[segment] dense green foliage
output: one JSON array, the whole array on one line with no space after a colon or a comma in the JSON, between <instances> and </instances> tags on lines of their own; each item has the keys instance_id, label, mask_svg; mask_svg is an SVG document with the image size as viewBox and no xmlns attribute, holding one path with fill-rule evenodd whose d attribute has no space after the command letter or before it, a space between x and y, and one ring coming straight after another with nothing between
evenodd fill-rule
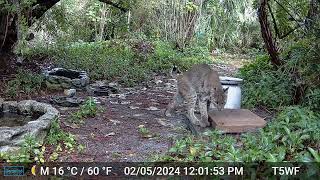
<instances>
[{"instance_id":1,"label":"dense green foliage","mask_svg":"<svg viewBox=\"0 0 320 180\"><path fill-rule=\"evenodd\" d=\"M320 134L318 130L320 126L319 120L319 114L316 114L305 108L301 108L296 106L292 106L285 109L271 122L263 129L256 133L252 133L244 134L239 138L216 131L209 131L205 133L201 139L197 139L190 137L176 141L175 145L170 150L170 155L155 160L186 161L196 161L209 162L213 161L232 162L250 162L257 161L278 162L282 161L315 162L313 161L319 162L320 153L317 153L317 149L320 145Z\"/></svg>"},{"instance_id":2,"label":"dense green foliage","mask_svg":"<svg viewBox=\"0 0 320 180\"><path fill-rule=\"evenodd\" d=\"M272 109L277 109L281 107L295 104L299 104L310 108L315 111L318 111L320 106L319 95L320 88L319 73L320 70L318 54L319 50L317 43L320 39L310 39L306 38L291 45L282 55L286 63L276 70L270 63L267 56L257 58L253 63L246 65L242 68L240 70L239 76L246 80L243 87L244 91L244 98L243 102L246 107L253 107L259 105L265 106ZM299 101L295 102L296 94L301 92Z\"/></svg>"},{"instance_id":3,"label":"dense green foliage","mask_svg":"<svg viewBox=\"0 0 320 180\"><path fill-rule=\"evenodd\" d=\"M251 53L254 57L256 53L263 54L263 46L255 9L260 5L258 0L233 1L229 0L149 0L117 1L119 6L125 7L127 11L92 0L63 0L52 8L29 29L27 24L28 20L15 5L0 0L0 5L5 4L3 8L6 12L19 14L19 32L17 45L13 51L17 54L30 59L38 55L50 58L56 66L87 71L92 80L100 80L117 81L128 86L134 85L151 77L154 72L166 72L172 65L176 65L182 70L189 69L193 63L211 63L210 51L214 57L226 51L233 53ZM238 137L215 131L209 131L199 138L190 136L177 140L168 155L156 160L181 161L268 161L272 162L285 161L313 161L320 162L319 151L320 143L320 74L320 46L319 33L320 26L319 1L309 0L278 0L268 2L267 19L273 36L276 52L281 62L279 66L272 65L268 55L258 56L250 63L240 69L238 76L244 79L243 90L243 106L250 109L261 106L276 113L275 117L268 123L267 127L258 132L244 134ZM42 76L20 70L14 79L8 82L6 93L13 98L21 93L31 94L39 91L43 80ZM62 151L62 146L71 149L75 146L74 137L60 129L59 122L55 120L47 138L48 143L56 145L56 149L50 159L57 160L58 152ZM43 161L43 148L30 138L26 138L26 142L22 147L21 155L9 156L1 154L0 158L15 161ZM78 111L71 115L70 122L82 123L85 118L94 117L98 110L91 98ZM20 7L25 11L29 9L34 0L23 0ZM147 128L140 126L138 130L143 137L151 136ZM25 41L29 30L35 34L35 39L30 42Z\"/></svg>"},{"instance_id":4,"label":"dense green foliage","mask_svg":"<svg viewBox=\"0 0 320 180\"><path fill-rule=\"evenodd\" d=\"M49 49L37 48L33 50L32 55L47 55L52 56L55 61L59 66L73 69L84 70L88 72L92 80L102 79L111 80L116 80L127 85L133 85L147 79L152 72L165 72L174 64L178 66L183 70L190 68L194 63L210 62L209 54L207 49L198 46L187 48L183 53L177 50L169 43L161 41L133 40L114 40L110 41L85 43L74 43L62 46L53 47Z\"/></svg>"},{"instance_id":5,"label":"dense green foliage","mask_svg":"<svg viewBox=\"0 0 320 180\"><path fill-rule=\"evenodd\" d=\"M246 65L240 69L240 77L245 80L243 87L243 92L244 96L242 101L244 106L251 108L260 105L265 106L271 108L277 108L288 105L292 104L293 88L293 81L289 75L273 68L269 61L269 59L266 55L261 57L258 57L254 63Z\"/></svg>"},{"instance_id":6,"label":"dense green foliage","mask_svg":"<svg viewBox=\"0 0 320 180\"><path fill-rule=\"evenodd\" d=\"M13 80L11 80L7 83L6 92L10 97L15 97L21 94L21 93L29 95L39 92L42 86L44 79L45 78L41 75L27 71L28 70L19 69L18 72Z\"/></svg>"}]
</instances>

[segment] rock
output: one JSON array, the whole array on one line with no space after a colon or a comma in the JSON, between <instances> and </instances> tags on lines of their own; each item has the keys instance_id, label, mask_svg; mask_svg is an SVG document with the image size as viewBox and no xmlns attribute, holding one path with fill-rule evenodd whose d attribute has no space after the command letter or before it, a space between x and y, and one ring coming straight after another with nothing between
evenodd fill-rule
<instances>
[{"instance_id":1,"label":"rock","mask_svg":"<svg viewBox=\"0 0 320 180\"><path fill-rule=\"evenodd\" d=\"M175 79L168 79L168 83L172 84L176 84L177 80Z\"/></svg>"},{"instance_id":2,"label":"rock","mask_svg":"<svg viewBox=\"0 0 320 180\"><path fill-rule=\"evenodd\" d=\"M157 85L163 83L163 81L161 80L156 80L155 83Z\"/></svg>"},{"instance_id":3,"label":"rock","mask_svg":"<svg viewBox=\"0 0 320 180\"><path fill-rule=\"evenodd\" d=\"M3 102L3 106L2 111L8 111L11 113L21 113L30 115L37 114L42 114L38 119L30 121L23 126L5 127L0 127L0 152L16 151L19 147L19 145L23 142L26 135L30 135L35 136L38 141L42 143L45 137L53 119L57 118L59 115L59 111L50 105L31 100L22 101L18 102L11 101Z\"/></svg>"},{"instance_id":4,"label":"rock","mask_svg":"<svg viewBox=\"0 0 320 180\"><path fill-rule=\"evenodd\" d=\"M115 125L122 123L121 122L117 120L113 120L111 119L108 121L110 121Z\"/></svg>"},{"instance_id":5,"label":"rock","mask_svg":"<svg viewBox=\"0 0 320 180\"><path fill-rule=\"evenodd\" d=\"M134 110L135 109L139 109L139 107L135 106L129 106L129 108Z\"/></svg>"},{"instance_id":6,"label":"rock","mask_svg":"<svg viewBox=\"0 0 320 180\"><path fill-rule=\"evenodd\" d=\"M165 89L174 89L175 87L175 85L171 83L165 83L164 86L165 84Z\"/></svg>"},{"instance_id":7,"label":"rock","mask_svg":"<svg viewBox=\"0 0 320 180\"><path fill-rule=\"evenodd\" d=\"M43 73L45 76L47 88L54 90L62 89L75 88L83 89L84 88L89 84L89 78L86 72L84 71L80 71L72 70L61 68L55 68L51 70L47 70Z\"/></svg>"},{"instance_id":8,"label":"rock","mask_svg":"<svg viewBox=\"0 0 320 180\"><path fill-rule=\"evenodd\" d=\"M114 82L112 82L107 85L110 87L117 87L118 85L118 83Z\"/></svg>"},{"instance_id":9,"label":"rock","mask_svg":"<svg viewBox=\"0 0 320 180\"><path fill-rule=\"evenodd\" d=\"M61 96L58 96L51 98L51 103L61 106L66 107L77 107L81 105L84 101L82 98L74 97L67 97Z\"/></svg>"},{"instance_id":10,"label":"rock","mask_svg":"<svg viewBox=\"0 0 320 180\"><path fill-rule=\"evenodd\" d=\"M106 85L107 84L103 81L96 81L96 82L87 86L87 92L92 96L110 96L108 95L118 93L118 89L114 86Z\"/></svg>"},{"instance_id":11,"label":"rock","mask_svg":"<svg viewBox=\"0 0 320 180\"><path fill-rule=\"evenodd\" d=\"M161 125L167 127L172 127L173 125L171 123L167 122L169 120L162 118L156 118L157 122Z\"/></svg>"},{"instance_id":12,"label":"rock","mask_svg":"<svg viewBox=\"0 0 320 180\"><path fill-rule=\"evenodd\" d=\"M76 92L76 89L65 89L64 91L64 95L68 96L66 97L71 97L75 96Z\"/></svg>"},{"instance_id":13,"label":"rock","mask_svg":"<svg viewBox=\"0 0 320 180\"><path fill-rule=\"evenodd\" d=\"M119 104L119 102L117 101L108 101L112 104Z\"/></svg>"},{"instance_id":14,"label":"rock","mask_svg":"<svg viewBox=\"0 0 320 180\"><path fill-rule=\"evenodd\" d=\"M122 101L120 104L124 105L132 103L129 101Z\"/></svg>"},{"instance_id":15,"label":"rock","mask_svg":"<svg viewBox=\"0 0 320 180\"><path fill-rule=\"evenodd\" d=\"M136 117L140 117L144 115L145 114L135 114L132 116Z\"/></svg>"},{"instance_id":16,"label":"rock","mask_svg":"<svg viewBox=\"0 0 320 180\"><path fill-rule=\"evenodd\" d=\"M119 97L121 99L126 99L126 95L124 94L120 94Z\"/></svg>"},{"instance_id":17,"label":"rock","mask_svg":"<svg viewBox=\"0 0 320 180\"><path fill-rule=\"evenodd\" d=\"M68 107L60 107L59 110L62 111L69 111L71 109Z\"/></svg>"},{"instance_id":18,"label":"rock","mask_svg":"<svg viewBox=\"0 0 320 180\"><path fill-rule=\"evenodd\" d=\"M139 128L144 128L146 126L142 124L137 127Z\"/></svg>"},{"instance_id":19,"label":"rock","mask_svg":"<svg viewBox=\"0 0 320 180\"><path fill-rule=\"evenodd\" d=\"M118 94L111 94L108 96L114 98L118 96Z\"/></svg>"},{"instance_id":20,"label":"rock","mask_svg":"<svg viewBox=\"0 0 320 180\"><path fill-rule=\"evenodd\" d=\"M147 109L147 110L154 111L160 110L156 107L152 106L148 108Z\"/></svg>"}]
</instances>

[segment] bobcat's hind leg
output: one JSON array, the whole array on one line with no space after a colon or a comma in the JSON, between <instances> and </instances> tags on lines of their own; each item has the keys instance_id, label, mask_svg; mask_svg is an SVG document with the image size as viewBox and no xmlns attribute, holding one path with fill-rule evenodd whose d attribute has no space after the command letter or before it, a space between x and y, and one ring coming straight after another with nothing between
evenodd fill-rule
<instances>
[{"instance_id":1,"label":"bobcat's hind leg","mask_svg":"<svg viewBox=\"0 0 320 180\"><path fill-rule=\"evenodd\" d=\"M199 99L199 106L201 117L200 121L200 125L201 127L205 127L210 126L210 124L208 120L208 111L207 113L208 106L207 108L208 104L207 100L203 99Z\"/></svg>"},{"instance_id":2,"label":"bobcat's hind leg","mask_svg":"<svg viewBox=\"0 0 320 180\"><path fill-rule=\"evenodd\" d=\"M175 110L180 103L182 102L182 98L180 94L181 93L177 93L177 95L176 93L173 99L168 105L165 111L165 115L168 117L172 116L171 115L171 112Z\"/></svg>"}]
</instances>

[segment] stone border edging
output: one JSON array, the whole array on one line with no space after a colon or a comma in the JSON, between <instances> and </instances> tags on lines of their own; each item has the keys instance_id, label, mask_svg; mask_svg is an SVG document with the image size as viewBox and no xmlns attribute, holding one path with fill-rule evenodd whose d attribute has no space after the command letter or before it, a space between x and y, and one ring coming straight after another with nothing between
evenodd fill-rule
<instances>
[{"instance_id":1,"label":"stone border edging","mask_svg":"<svg viewBox=\"0 0 320 180\"><path fill-rule=\"evenodd\" d=\"M0 152L13 151L18 149L21 142L23 142L25 136L28 134L35 136L40 143L42 143L51 125L51 123L55 118L59 117L59 111L55 108L49 104L43 103L38 102L33 100L25 100L20 102L12 101L8 101L0 102L0 112L9 111L13 113L31 114L35 113L39 113L44 114L34 121L30 121L26 124L22 126L12 127L0 127Z\"/></svg>"}]
</instances>

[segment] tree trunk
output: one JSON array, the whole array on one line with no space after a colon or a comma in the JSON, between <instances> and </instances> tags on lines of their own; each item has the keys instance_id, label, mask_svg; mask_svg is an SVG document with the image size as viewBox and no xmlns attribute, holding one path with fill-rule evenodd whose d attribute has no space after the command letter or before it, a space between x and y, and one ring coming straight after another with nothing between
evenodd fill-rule
<instances>
[{"instance_id":1,"label":"tree trunk","mask_svg":"<svg viewBox=\"0 0 320 180\"><path fill-rule=\"evenodd\" d=\"M3 53L9 53L17 40L16 24L13 16L12 15L7 13L1 12L0 15L0 55Z\"/></svg>"},{"instance_id":2,"label":"tree trunk","mask_svg":"<svg viewBox=\"0 0 320 180\"><path fill-rule=\"evenodd\" d=\"M258 16L261 29L262 39L263 37L264 42L271 59L272 64L276 66L278 66L282 64L281 60L280 60L278 52L278 48L276 47L276 43L273 39L272 34L268 21L267 8L268 0L261 0L260 3L260 5L258 11Z\"/></svg>"},{"instance_id":3,"label":"tree trunk","mask_svg":"<svg viewBox=\"0 0 320 180\"><path fill-rule=\"evenodd\" d=\"M13 55L12 51L13 47L18 40L18 30L17 26L18 18L18 13L14 12L8 12L2 9L4 5L0 4L0 56L8 55ZM26 17L28 26L32 25L34 19L38 19L49 9L61 0L36 0L31 6L30 8L26 9L21 9L20 13ZM123 7L118 3L113 2L115 1L109 0L99 0L99 1L112 6L119 9L123 12L127 12L128 10L127 8ZM19 1L12 0L8 0L9 4L13 4L15 2L19 2Z\"/></svg>"},{"instance_id":4,"label":"tree trunk","mask_svg":"<svg viewBox=\"0 0 320 180\"><path fill-rule=\"evenodd\" d=\"M34 19L38 19L39 18L49 9L56 4L60 0L38 0L34 2L34 4L28 9L18 9L16 10L20 12L8 12L4 10L0 7L1 10L0 15L0 55L7 54L13 54L12 51L13 46L14 46L18 39L18 33L19 35L17 24L18 26L18 21L19 15L23 15L26 17L28 26L32 25ZM20 3L17 1L9 1L10 4L15 4Z\"/></svg>"}]
</instances>

